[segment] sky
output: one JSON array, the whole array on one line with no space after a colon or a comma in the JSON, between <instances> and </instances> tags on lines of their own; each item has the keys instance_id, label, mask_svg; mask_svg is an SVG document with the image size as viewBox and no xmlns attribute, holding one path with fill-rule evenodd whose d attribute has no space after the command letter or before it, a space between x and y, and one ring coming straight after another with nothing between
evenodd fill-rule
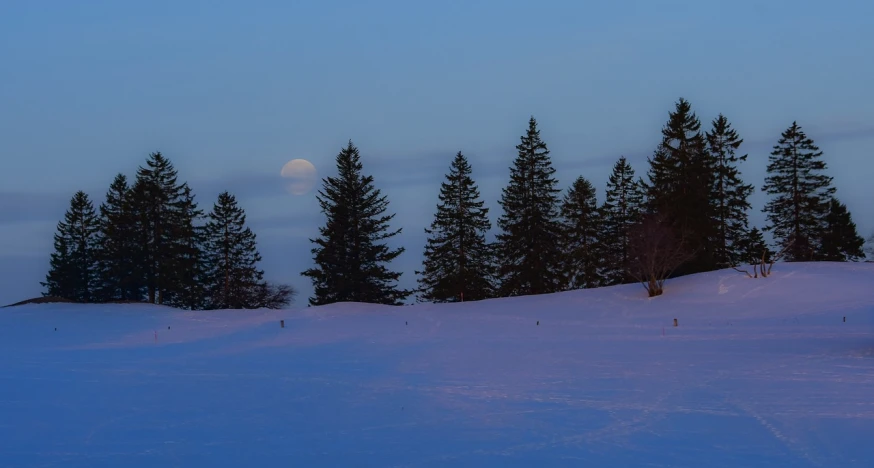
<instances>
[{"instance_id":1,"label":"sky","mask_svg":"<svg viewBox=\"0 0 874 468\"><path fill-rule=\"evenodd\" d=\"M321 177L335 174L334 157L350 139L360 150L365 170L389 199L395 227L404 229L391 243L407 249L392 266L403 273L400 286L412 288L441 183L456 152L467 154L494 225L501 213L498 200L529 117L534 116L551 153L562 190L580 175L594 182L601 197L613 163L624 154L641 176L676 99L688 98L705 128L722 112L745 141L740 150L750 156L740 171L756 187L751 218L756 225L764 224L762 186L768 154L782 132L795 120L822 149L839 198L847 204L863 237L874 232L871 178L874 173L874 30L870 26L874 3L867 1L558 1L473 0L434 2L384 1L152 1L148 2L11 0L0 5L0 305L40 295L56 225L76 190L85 190L98 205L116 173L132 176L152 151L167 155L207 211L222 190L236 195L258 237L266 278L294 285L301 293L295 304L305 304L313 286L299 273L312 265L311 242L323 220L314 194L289 195L279 174L283 164L296 157L312 161Z\"/></svg>"}]
</instances>

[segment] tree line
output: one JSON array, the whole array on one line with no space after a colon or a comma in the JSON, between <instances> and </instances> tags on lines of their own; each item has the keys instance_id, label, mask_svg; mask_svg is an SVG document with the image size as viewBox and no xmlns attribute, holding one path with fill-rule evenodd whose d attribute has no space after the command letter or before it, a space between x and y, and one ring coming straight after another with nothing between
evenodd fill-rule
<instances>
[{"instance_id":1,"label":"tree line","mask_svg":"<svg viewBox=\"0 0 874 468\"><path fill-rule=\"evenodd\" d=\"M769 156L766 177L760 189L771 197L763 209L767 222L761 228L749 225L750 197L756 187L743 181L740 166L748 157L740 150L743 140L724 115L718 115L705 131L688 101L680 98L662 128L662 139L648 159L646 179L637 175L625 157L617 159L607 183L604 200L599 204L592 182L580 175L562 195L548 151L533 116L518 145L507 186L501 192L497 237L491 243L486 237L492 226L467 158L458 151L439 190L437 209L427 234L422 271L416 271L418 288L404 291L396 284L402 273L390 270L389 263L405 251L403 247L391 249L386 241L402 231L392 228L387 199L374 184L373 176L364 174L359 150L351 142L336 156L337 176L325 178L317 197L327 221L312 241L314 266L301 274L311 279L315 291L308 303L316 305L345 301L399 304L414 293L419 301L452 302L546 293L641 281L652 296L660 294L664 280L669 277L774 261L778 256L787 261L854 261L864 258L863 244L846 206L838 200L821 151L795 121L781 135ZM768 246L762 233L770 233L774 243Z\"/></svg>"},{"instance_id":2,"label":"tree line","mask_svg":"<svg viewBox=\"0 0 874 468\"><path fill-rule=\"evenodd\" d=\"M59 297L77 302L146 302L188 309L279 308L288 305L296 293L291 286L266 282L257 264L262 260L256 245L256 236L246 225L245 213L231 193L222 192L207 215L200 209L188 184L179 182L177 171L169 160L159 152L150 154L144 166L139 167L132 185L124 174L117 174L106 194L105 201L96 209L86 193L79 191L74 194L63 220L58 223L48 275L43 283L44 296Z\"/></svg>"}]
</instances>

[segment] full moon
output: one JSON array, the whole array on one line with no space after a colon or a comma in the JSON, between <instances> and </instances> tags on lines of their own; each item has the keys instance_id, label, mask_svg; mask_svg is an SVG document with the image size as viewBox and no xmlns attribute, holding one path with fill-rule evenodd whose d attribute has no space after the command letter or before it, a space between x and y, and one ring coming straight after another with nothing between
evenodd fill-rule
<instances>
[{"instance_id":1,"label":"full moon","mask_svg":"<svg viewBox=\"0 0 874 468\"><path fill-rule=\"evenodd\" d=\"M286 187L289 193L296 195L303 195L309 192L315 185L317 178L317 172L315 166L305 159L293 159L284 165L281 170L281 176L288 181Z\"/></svg>"}]
</instances>

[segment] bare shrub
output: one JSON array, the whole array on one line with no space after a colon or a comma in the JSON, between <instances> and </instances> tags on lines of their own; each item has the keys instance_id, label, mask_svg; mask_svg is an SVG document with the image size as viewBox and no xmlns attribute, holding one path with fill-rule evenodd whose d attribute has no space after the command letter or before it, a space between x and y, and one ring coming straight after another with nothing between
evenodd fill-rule
<instances>
[{"instance_id":1,"label":"bare shrub","mask_svg":"<svg viewBox=\"0 0 874 468\"><path fill-rule=\"evenodd\" d=\"M756 262L751 264L753 272L751 273L747 270L742 270L736 266L732 266L732 269L739 272L744 273L750 278L757 278L760 276L763 278L770 276L772 268L776 262L782 258L788 250L792 244L790 241L781 251L774 255L769 255L768 249L765 249L762 253L761 259Z\"/></svg>"},{"instance_id":2,"label":"bare shrub","mask_svg":"<svg viewBox=\"0 0 874 468\"><path fill-rule=\"evenodd\" d=\"M682 240L678 238L667 224L662 216L656 215L646 215L629 233L629 262L627 266L629 274L644 286L650 297L659 296L664 292L664 283L679 266L693 258L693 253Z\"/></svg>"},{"instance_id":3,"label":"bare shrub","mask_svg":"<svg viewBox=\"0 0 874 468\"><path fill-rule=\"evenodd\" d=\"M259 284L256 288L253 295L253 308L281 309L289 305L297 295L297 291L292 286L283 284L277 284L264 282Z\"/></svg>"}]
</instances>

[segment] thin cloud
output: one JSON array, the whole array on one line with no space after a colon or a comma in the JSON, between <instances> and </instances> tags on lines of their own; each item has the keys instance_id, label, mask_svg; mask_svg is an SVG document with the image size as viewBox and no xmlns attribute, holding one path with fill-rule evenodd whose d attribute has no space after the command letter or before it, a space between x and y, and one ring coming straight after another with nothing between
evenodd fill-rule
<instances>
[{"instance_id":1,"label":"thin cloud","mask_svg":"<svg viewBox=\"0 0 874 468\"><path fill-rule=\"evenodd\" d=\"M807 126L800 122L799 124L807 136L813 139L815 143L819 146L823 143L834 143L874 137L874 126L860 126L853 128L833 128L822 126ZM789 125L787 124L785 128L775 130L771 136L765 137L761 137L745 140L743 146L747 151L751 150L766 150L769 152L777 143L780 138L781 134Z\"/></svg>"},{"instance_id":2,"label":"thin cloud","mask_svg":"<svg viewBox=\"0 0 874 468\"><path fill-rule=\"evenodd\" d=\"M269 216L247 219L247 222L257 235L260 231L299 228L303 227L308 228L323 224L325 220L324 215L320 213L314 214L305 213L303 214L285 215ZM314 228L312 235L318 235Z\"/></svg>"},{"instance_id":3,"label":"thin cloud","mask_svg":"<svg viewBox=\"0 0 874 468\"><path fill-rule=\"evenodd\" d=\"M193 181L189 183L201 204L210 203L221 193L226 191L238 198L255 198L281 195L286 193L282 178L278 174L250 173L248 174L236 174L215 179Z\"/></svg>"},{"instance_id":4,"label":"thin cloud","mask_svg":"<svg viewBox=\"0 0 874 468\"><path fill-rule=\"evenodd\" d=\"M26 222L43 222L61 219L69 205L70 198L73 194L47 193L7 192L0 192L0 224L8 224Z\"/></svg>"}]
</instances>

